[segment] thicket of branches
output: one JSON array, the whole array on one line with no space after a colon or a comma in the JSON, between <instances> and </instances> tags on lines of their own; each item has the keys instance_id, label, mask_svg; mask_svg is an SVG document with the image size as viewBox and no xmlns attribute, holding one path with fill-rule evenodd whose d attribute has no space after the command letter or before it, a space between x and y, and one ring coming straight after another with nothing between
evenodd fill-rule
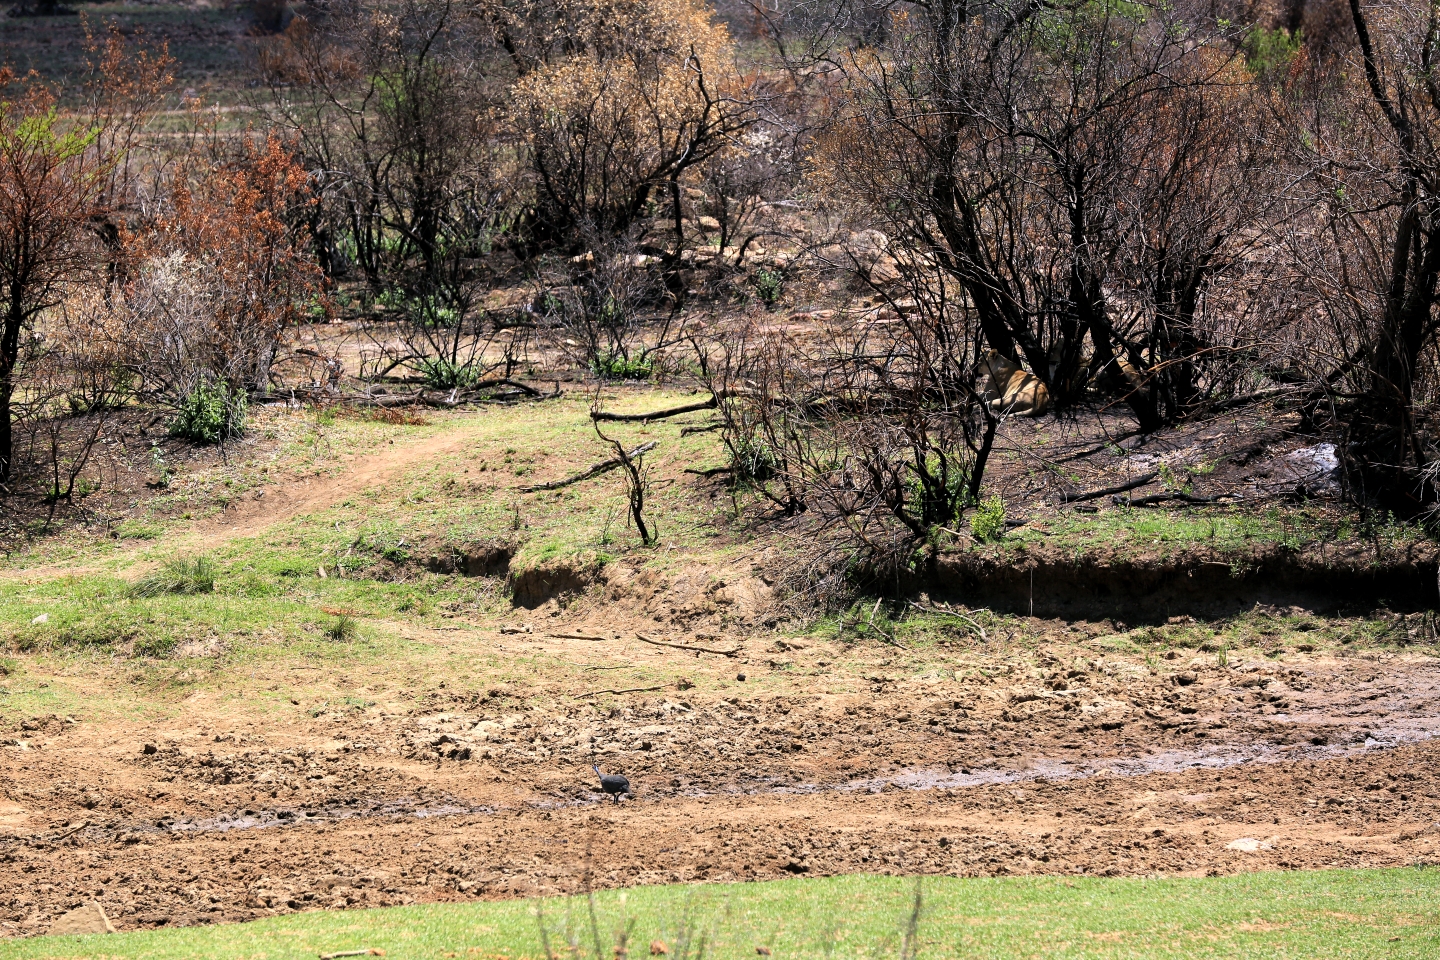
<instances>
[{"instance_id":1,"label":"thicket of branches","mask_svg":"<svg viewBox=\"0 0 1440 960\"><path fill-rule=\"evenodd\" d=\"M541 395L519 377L537 337L600 377L652 376L665 354L691 348L716 394L734 470L780 513L836 530L874 571L907 569L983 500L984 468L1002 409L984 395L985 370L1028 370L1060 416L1094 404L1122 407L1145 432L1259 398L1298 406L1305 427L1337 436L1351 498L1414 516L1438 501L1436 290L1440 277L1440 4L1407 0L1241 4L1131 0L795 0L756 7L742 44L702 0L397 0L323 5L259 47L261 79L246 128L222 130L198 110L186 136L148 138L149 117L169 89L164 52L133 54L116 35L95 42L93 77L66 110L37 79L6 75L0 119L0 483L11 483L18 462L48 463L48 495L68 496L77 456L36 454L65 418L97 418L134 398L170 406L197 438L220 438L243 426L244 405L272 394L298 330L343 308L363 319L369 340L351 377L409 380L446 398ZM801 345L759 324L710 336L688 324L686 311L703 275L768 304L800 263L845 271L894 321L853 325ZM486 309L490 290L520 281L535 292L529 303ZM342 365L324 356L310 389L334 389Z\"/></svg>"}]
</instances>

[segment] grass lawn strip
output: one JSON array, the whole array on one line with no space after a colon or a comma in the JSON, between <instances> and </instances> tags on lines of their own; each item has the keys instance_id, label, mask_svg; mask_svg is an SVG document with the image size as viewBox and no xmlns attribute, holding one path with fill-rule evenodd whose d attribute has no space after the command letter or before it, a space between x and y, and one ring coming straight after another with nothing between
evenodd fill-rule
<instances>
[{"instance_id":1,"label":"grass lawn strip","mask_svg":"<svg viewBox=\"0 0 1440 960\"><path fill-rule=\"evenodd\" d=\"M1433 957L1440 951L1440 869L1430 868L1264 873L1218 878L1112 879L1084 878L922 879L918 955L934 957L1228 957ZM434 904L374 910L294 914L242 924L81 937L45 937L0 944L0 958L241 958L265 960L368 948L383 950L388 958L476 957L543 958L540 931L543 924L554 955L591 955L595 945L586 901L579 897L466 904ZM777 957L875 957L899 955L914 904L916 880L890 877L848 876L742 884L644 887L595 895L595 919L605 957L623 955L617 948L628 930L629 955L648 955L653 941L663 941L670 956L754 957L760 947Z\"/></svg>"}]
</instances>

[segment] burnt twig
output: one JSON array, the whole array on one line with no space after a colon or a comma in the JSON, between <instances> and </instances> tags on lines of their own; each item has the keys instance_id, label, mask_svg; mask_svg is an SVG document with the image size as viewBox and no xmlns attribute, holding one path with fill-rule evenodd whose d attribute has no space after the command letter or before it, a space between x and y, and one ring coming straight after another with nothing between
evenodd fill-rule
<instances>
[{"instance_id":1,"label":"burnt twig","mask_svg":"<svg viewBox=\"0 0 1440 960\"><path fill-rule=\"evenodd\" d=\"M593 691L585 694L576 695L581 699L605 694L618 695L636 692L652 692L665 689L667 685L662 684L655 686L619 689L610 689Z\"/></svg>"},{"instance_id":2,"label":"burnt twig","mask_svg":"<svg viewBox=\"0 0 1440 960\"><path fill-rule=\"evenodd\" d=\"M734 656L741 652L742 648L738 646L730 650L726 650L674 643L652 639L637 633L636 638L649 644L691 651L715 654L727 656Z\"/></svg>"},{"instance_id":3,"label":"burnt twig","mask_svg":"<svg viewBox=\"0 0 1440 960\"><path fill-rule=\"evenodd\" d=\"M704 401L642 414L620 414L599 410L592 410L591 414L592 420L598 421L621 422L647 422L653 420L662 419L683 414L711 409L715 409L718 405L718 398L713 394L709 399Z\"/></svg>"}]
</instances>

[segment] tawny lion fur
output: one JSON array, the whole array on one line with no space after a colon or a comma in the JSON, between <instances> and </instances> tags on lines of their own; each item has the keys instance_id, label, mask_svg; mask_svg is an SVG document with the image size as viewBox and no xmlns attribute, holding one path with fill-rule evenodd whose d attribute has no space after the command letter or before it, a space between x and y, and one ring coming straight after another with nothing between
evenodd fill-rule
<instances>
[{"instance_id":1,"label":"tawny lion fur","mask_svg":"<svg viewBox=\"0 0 1440 960\"><path fill-rule=\"evenodd\" d=\"M1017 414L1037 417L1048 411L1051 400L1048 389L1037 377L1021 368L1012 361L992 349L986 352L981 361L981 366L989 376L984 395L990 411L997 414Z\"/></svg>"}]
</instances>

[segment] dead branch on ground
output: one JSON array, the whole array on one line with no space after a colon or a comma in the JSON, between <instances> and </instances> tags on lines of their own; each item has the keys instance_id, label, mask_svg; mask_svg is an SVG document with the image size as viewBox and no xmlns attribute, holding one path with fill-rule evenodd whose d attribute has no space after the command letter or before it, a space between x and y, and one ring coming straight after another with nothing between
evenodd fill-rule
<instances>
[{"instance_id":1,"label":"dead branch on ground","mask_svg":"<svg viewBox=\"0 0 1440 960\"><path fill-rule=\"evenodd\" d=\"M625 462L623 458L617 457L594 464L586 470L564 479L522 488L521 493L531 493L559 489L623 466ZM651 441L628 452L627 457L634 458L642 456L656 446L657 442Z\"/></svg>"}]
</instances>

